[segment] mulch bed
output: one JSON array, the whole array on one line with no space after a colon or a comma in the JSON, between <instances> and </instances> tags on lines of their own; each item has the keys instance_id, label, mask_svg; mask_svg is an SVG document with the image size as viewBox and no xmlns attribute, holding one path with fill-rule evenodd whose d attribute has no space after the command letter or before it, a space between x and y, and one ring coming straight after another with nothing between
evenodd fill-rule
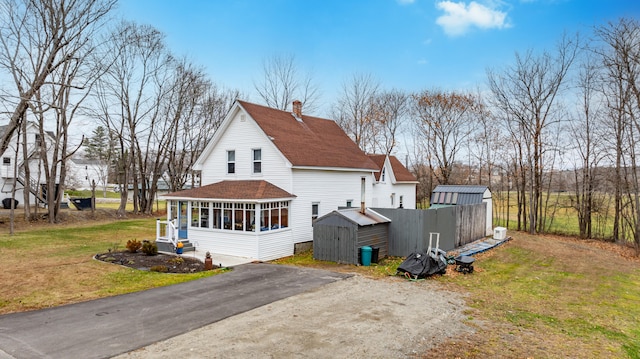
<instances>
[{"instance_id":1,"label":"mulch bed","mask_svg":"<svg viewBox=\"0 0 640 359\"><path fill-rule=\"evenodd\" d=\"M132 268L142 270L148 270L167 273L193 273L205 270L204 263L195 258L189 257L181 257L172 255L160 254L149 256L141 252L132 253L128 251L112 252L97 254L95 259L110 263L121 265Z\"/></svg>"}]
</instances>

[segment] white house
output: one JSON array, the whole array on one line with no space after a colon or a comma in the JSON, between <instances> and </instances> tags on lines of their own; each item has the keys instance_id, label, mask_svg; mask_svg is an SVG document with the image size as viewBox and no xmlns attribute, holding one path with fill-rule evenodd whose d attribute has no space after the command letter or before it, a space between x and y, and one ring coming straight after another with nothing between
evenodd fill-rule
<instances>
[{"instance_id":1,"label":"white house","mask_svg":"<svg viewBox=\"0 0 640 359\"><path fill-rule=\"evenodd\" d=\"M26 160L22 149L23 135L15 132L6 151L0 155L1 160L0 167L0 200L10 198L14 185L16 190L15 197L20 203L24 203L24 186L26 179L25 166L28 162L30 173L29 179L30 185L30 204L45 204L46 194L44 185L46 181L44 162L42 156L42 147L51 148L54 142L53 133L49 131L44 131L44 138L41 137L40 132L36 124L32 122L26 122L26 137L27 153ZM107 166L93 161L78 159L71 159L66 162L66 186L70 187L87 189L91 187L91 181L95 180L98 185L106 182ZM48 164L52 163L52 153L47 150ZM0 134L5 131L6 126L0 126ZM61 182L57 178L56 183Z\"/></svg>"},{"instance_id":2,"label":"white house","mask_svg":"<svg viewBox=\"0 0 640 359\"><path fill-rule=\"evenodd\" d=\"M97 189L103 189L107 186L108 170L108 166L104 161L96 160L91 160L79 158L71 158L67 163L67 175L65 185L68 188L88 190L92 188L92 183L95 182Z\"/></svg>"},{"instance_id":3,"label":"white house","mask_svg":"<svg viewBox=\"0 0 640 359\"><path fill-rule=\"evenodd\" d=\"M379 171L375 173L375 180L373 188L373 195L371 207L398 208L403 208L416 209L416 186L418 182L415 177L395 156L379 155L375 154L368 157L377 165Z\"/></svg>"},{"instance_id":4,"label":"white house","mask_svg":"<svg viewBox=\"0 0 640 359\"><path fill-rule=\"evenodd\" d=\"M340 207L374 206L415 208L415 180L399 161L385 158L382 166L388 174L383 180L376 176L382 167L360 150L334 121L302 114L302 103L294 101L292 113L237 100L196 163L194 169L201 171L201 187L172 193L163 196L168 202L168 221L176 220L178 237L196 243L199 249L223 254L269 260L292 255L295 248L303 243L311 243L313 236L313 220ZM167 236L159 236L158 241L166 241Z\"/></svg>"},{"instance_id":5,"label":"white house","mask_svg":"<svg viewBox=\"0 0 640 359\"><path fill-rule=\"evenodd\" d=\"M27 152L26 161L22 147L24 139L23 134L18 135L17 130L12 137L9 146L5 152L0 155L2 161L0 165L0 199L10 198L15 185L15 198L22 204L24 197L25 169L25 164L28 163L30 172L30 203L33 204L37 202L44 203L44 198L41 185L45 183L45 177L41 153L42 146L49 146L52 142L51 133L45 132L44 138L42 138L36 124L31 122L27 122L26 127L26 142ZM0 133L4 133L6 126L0 126Z\"/></svg>"}]
</instances>

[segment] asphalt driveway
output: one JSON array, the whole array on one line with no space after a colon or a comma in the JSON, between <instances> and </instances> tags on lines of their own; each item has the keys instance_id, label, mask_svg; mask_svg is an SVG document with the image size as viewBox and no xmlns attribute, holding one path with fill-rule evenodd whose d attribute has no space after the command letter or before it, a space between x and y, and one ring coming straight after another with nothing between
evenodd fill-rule
<instances>
[{"instance_id":1,"label":"asphalt driveway","mask_svg":"<svg viewBox=\"0 0 640 359\"><path fill-rule=\"evenodd\" d=\"M196 329L223 319L345 278L349 275L314 269L267 264L247 264L236 267L231 272L191 282L129 294L31 312L17 313L0 316L0 358L104 358L127 352Z\"/></svg>"}]
</instances>

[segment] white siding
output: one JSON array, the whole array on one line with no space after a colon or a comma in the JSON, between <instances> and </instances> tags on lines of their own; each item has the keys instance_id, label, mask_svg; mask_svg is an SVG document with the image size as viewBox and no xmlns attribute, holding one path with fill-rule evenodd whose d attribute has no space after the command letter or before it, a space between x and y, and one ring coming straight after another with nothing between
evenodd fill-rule
<instances>
[{"instance_id":1,"label":"white siding","mask_svg":"<svg viewBox=\"0 0 640 359\"><path fill-rule=\"evenodd\" d=\"M264 261L271 260L288 256L293 255L294 248L291 236L292 232L289 228L275 231L263 232L259 234L206 229L194 228L189 228L188 231L189 240L198 246L198 250L227 255L251 258Z\"/></svg>"},{"instance_id":2,"label":"white siding","mask_svg":"<svg viewBox=\"0 0 640 359\"><path fill-rule=\"evenodd\" d=\"M395 208L399 206L399 196L402 195L403 197L403 208L410 209L416 209L416 184L410 183L395 183L394 186L394 190L396 194L396 204Z\"/></svg>"},{"instance_id":3,"label":"white siding","mask_svg":"<svg viewBox=\"0 0 640 359\"><path fill-rule=\"evenodd\" d=\"M319 202L318 218L332 211L345 206L347 200L352 200L353 207L359 207L361 198L361 178L366 177L365 204L371 203L372 195L372 185L373 177L370 172L357 172L318 170L303 170L295 169L293 173L294 186L293 192L297 197L292 201L290 218L293 235L293 242L297 243L309 241L313 239L311 207L313 203Z\"/></svg>"},{"instance_id":4,"label":"white siding","mask_svg":"<svg viewBox=\"0 0 640 359\"><path fill-rule=\"evenodd\" d=\"M294 253L294 247L292 237L293 230L289 229L285 229L280 231L269 231L269 233L261 233L259 237L259 247L257 259L265 261L272 260L293 255Z\"/></svg>"},{"instance_id":5,"label":"white siding","mask_svg":"<svg viewBox=\"0 0 640 359\"><path fill-rule=\"evenodd\" d=\"M374 184L373 189L373 207L386 208L398 208L400 204L400 196L403 196L403 208L410 209L415 209L416 205L416 184L410 183L394 183L395 179L388 161L385 161L386 172L385 181ZM392 204L392 193L394 198Z\"/></svg>"},{"instance_id":6,"label":"white siding","mask_svg":"<svg viewBox=\"0 0 640 359\"><path fill-rule=\"evenodd\" d=\"M210 184L224 180L265 180L291 193L291 172L290 165L255 122L241 109L231 120L223 135L203 164L202 173L202 185ZM258 174L253 174L253 149L262 149L262 172ZM235 150L235 174L227 174L227 150ZM245 120L241 122L241 116L244 116Z\"/></svg>"},{"instance_id":7,"label":"white siding","mask_svg":"<svg viewBox=\"0 0 640 359\"><path fill-rule=\"evenodd\" d=\"M188 237L189 241L197 245L199 250L220 254L259 259L258 256L258 236L252 233L248 234L222 230L201 229L195 228L188 228Z\"/></svg>"}]
</instances>

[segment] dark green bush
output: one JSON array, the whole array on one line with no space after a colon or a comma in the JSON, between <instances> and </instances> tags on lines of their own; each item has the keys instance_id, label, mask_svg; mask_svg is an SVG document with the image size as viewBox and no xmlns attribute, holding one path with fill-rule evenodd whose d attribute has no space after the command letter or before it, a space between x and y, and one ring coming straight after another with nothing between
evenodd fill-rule
<instances>
[{"instance_id":1,"label":"dark green bush","mask_svg":"<svg viewBox=\"0 0 640 359\"><path fill-rule=\"evenodd\" d=\"M157 255L158 251L158 248L155 242L148 241L144 241L143 245L142 246L142 252L149 256Z\"/></svg>"}]
</instances>

